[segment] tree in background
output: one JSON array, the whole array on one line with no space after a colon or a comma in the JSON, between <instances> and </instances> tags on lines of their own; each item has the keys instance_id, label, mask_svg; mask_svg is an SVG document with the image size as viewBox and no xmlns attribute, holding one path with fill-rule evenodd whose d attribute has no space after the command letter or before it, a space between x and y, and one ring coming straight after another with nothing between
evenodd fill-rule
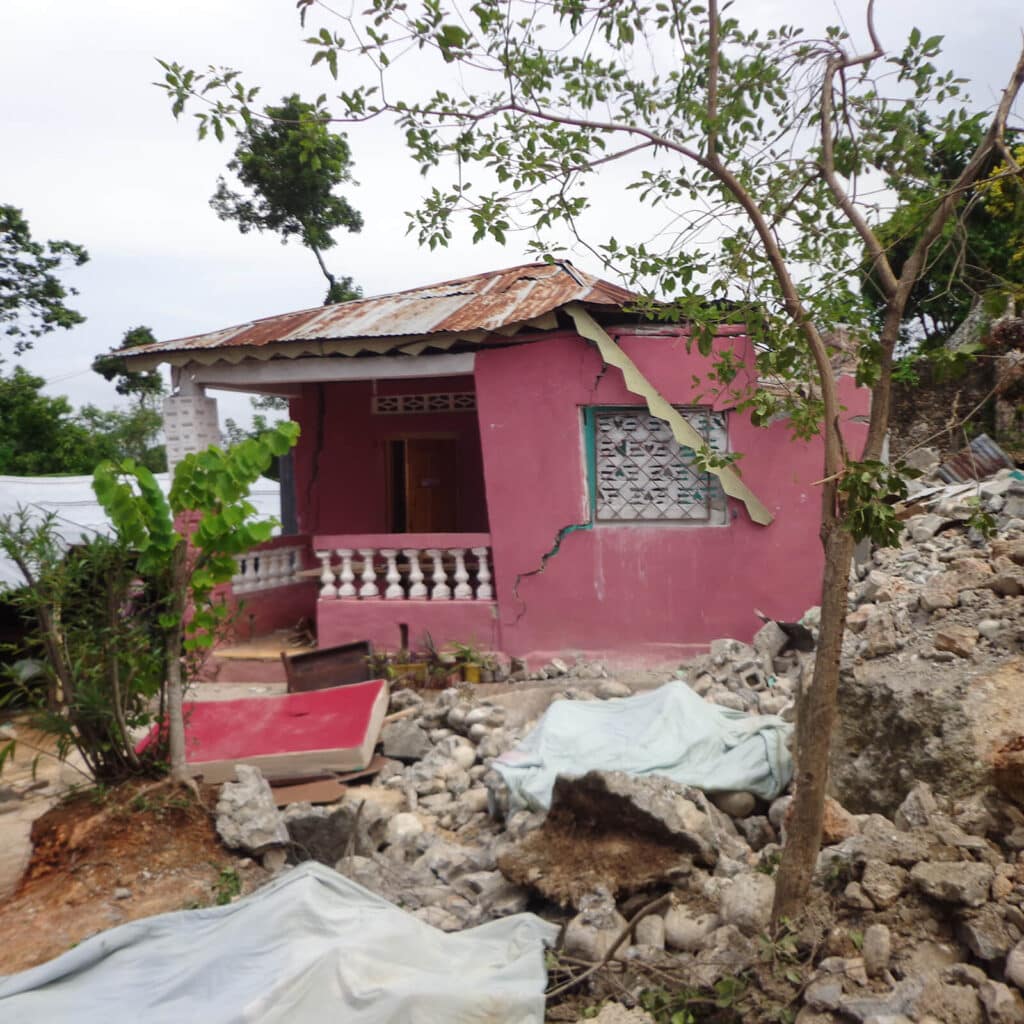
<instances>
[{"instance_id":1,"label":"tree in background","mask_svg":"<svg viewBox=\"0 0 1024 1024\"><path fill-rule=\"evenodd\" d=\"M993 154L983 172L986 179L965 192L962 215L948 220L930 251L923 271L911 291L905 311L902 332L904 340L926 350L941 346L960 326L976 306L982 303L990 314L999 315L1009 300L1019 302L1024 298L1024 258L1019 254L1024 244L1024 187L1016 177L1004 175L1008 168L998 152ZM917 193L876 229L894 268L898 270L910 255L929 209L928 195ZM924 156L932 179L924 188L950 188L963 171L980 139L982 126L970 122L962 135L938 139L935 148ZM886 299L870 269L870 255L865 256L864 286L880 317L884 317ZM1010 147L1018 163L1024 160L1024 147ZM922 123L927 123L927 112L921 112Z\"/></svg>"},{"instance_id":2,"label":"tree in background","mask_svg":"<svg viewBox=\"0 0 1024 1024\"><path fill-rule=\"evenodd\" d=\"M475 238L505 239L515 225L532 231L542 255L558 250L545 236L558 224L648 293L640 308L651 317L690 323L693 341L709 357L718 324L743 322L758 348L758 376L779 381L780 388L741 390L731 352L718 359L707 380L707 394L730 392L758 424L784 412L798 434L823 434L820 538L824 553L819 644L812 679L797 702L795 795L776 887L773 920L796 916L804 905L819 850L854 539L894 543L900 527L887 500L906 492L902 477L880 459L889 419L893 358L910 295L946 225L963 214L967 196L998 156L1014 175L1022 169L1005 144L1007 119L1024 80L1023 52L991 112L969 111L956 75L936 68L941 40L914 30L899 50L883 47L868 0L862 45L838 26L813 39L793 25L748 30L732 5L721 15L717 1L666 0L648 8L629 0L477 1L467 10L444 0L418 6L373 0L366 12L337 15L311 37L314 59L341 80L337 118L357 122L381 115L393 118L425 174L443 166L450 177L411 216L421 242L432 247L450 242L456 222L466 218ZM166 83L176 113L200 93L208 103L197 115L201 132L245 113L247 94L235 71L198 73L168 62ZM664 225L648 239L631 237L637 219L623 202L613 237L591 238L586 231L595 175L614 162L631 178L622 195L666 211ZM856 454L844 434L832 339L844 325L861 382L873 390L866 445ZM937 175L928 158L945 142L976 133L977 143L952 183ZM903 204L914 207L906 258L894 264L878 226ZM865 249L885 303L881 317L856 287ZM484 186L470 184L469 167L485 178ZM304 19L315 0L299 0Z\"/></svg>"},{"instance_id":3,"label":"tree in background","mask_svg":"<svg viewBox=\"0 0 1024 1024\"><path fill-rule=\"evenodd\" d=\"M165 380L160 370L140 371L129 369L124 357L113 353L96 357L92 368L106 380L115 382L115 389L118 394L129 398L138 405L150 405L155 408L156 404L166 393ZM126 331L116 351L152 344L158 341L149 326L140 325Z\"/></svg>"},{"instance_id":4,"label":"tree in background","mask_svg":"<svg viewBox=\"0 0 1024 1024\"><path fill-rule=\"evenodd\" d=\"M362 217L336 189L343 183L351 182L351 154L345 134L332 130L322 95L315 104L304 102L297 93L283 98L279 105L264 107L260 115L246 107L235 150L228 167L243 187L243 191L233 190L222 176L210 204L222 220L234 221L243 234L253 230L278 233L284 242L294 236L313 253L328 284L325 305L361 297L361 292L350 276L336 277L325 264L323 253L337 245L332 233L339 228L358 233L363 225ZM223 125L217 124L213 130L223 139Z\"/></svg>"},{"instance_id":5,"label":"tree in background","mask_svg":"<svg viewBox=\"0 0 1024 1024\"><path fill-rule=\"evenodd\" d=\"M32 347L35 339L58 328L69 329L85 321L83 316L66 305L65 299L78 293L74 288L63 285L58 275L67 265L80 266L89 260L84 247L67 241L50 241L43 243L33 240L29 225L21 210L9 205L0 205L0 330L13 341L15 354L19 354Z\"/></svg>"},{"instance_id":6,"label":"tree in background","mask_svg":"<svg viewBox=\"0 0 1024 1024\"><path fill-rule=\"evenodd\" d=\"M0 475L29 476L56 474L78 475L91 474L97 464L106 459L132 458L156 473L166 470L166 454L158 439L162 424L160 414L150 406L140 405L126 412L102 409L88 404L75 413L67 397L44 395L45 380L17 365L9 375L0 375Z\"/></svg>"}]
</instances>

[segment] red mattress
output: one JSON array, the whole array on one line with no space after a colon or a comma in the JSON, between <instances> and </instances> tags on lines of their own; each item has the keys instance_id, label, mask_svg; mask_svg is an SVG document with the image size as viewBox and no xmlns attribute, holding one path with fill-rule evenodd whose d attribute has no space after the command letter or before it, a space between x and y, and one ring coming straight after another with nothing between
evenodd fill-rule
<instances>
[{"instance_id":1,"label":"red mattress","mask_svg":"<svg viewBox=\"0 0 1024 1024\"><path fill-rule=\"evenodd\" d=\"M328 689L271 696L185 703L186 759L191 773L213 783L233 778L235 763L257 765L268 777L329 771L344 772L364 769L372 757L388 703L388 685L383 679ZM138 747L141 751L154 737L153 731Z\"/></svg>"}]
</instances>

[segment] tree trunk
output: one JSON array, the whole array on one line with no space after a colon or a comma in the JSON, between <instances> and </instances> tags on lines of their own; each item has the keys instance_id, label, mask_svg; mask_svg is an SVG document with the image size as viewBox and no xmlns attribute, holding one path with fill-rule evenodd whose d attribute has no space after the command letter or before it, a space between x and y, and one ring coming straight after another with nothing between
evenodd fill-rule
<instances>
[{"instance_id":1,"label":"tree trunk","mask_svg":"<svg viewBox=\"0 0 1024 1024\"><path fill-rule=\"evenodd\" d=\"M175 625L168 629L166 636L167 680L167 708L168 754L171 779L176 782L188 785L192 782L187 772L185 753L185 732L183 710L182 657L183 645L186 578L187 542L182 541L172 554L171 577L171 606L169 610L175 617Z\"/></svg>"},{"instance_id":2,"label":"tree trunk","mask_svg":"<svg viewBox=\"0 0 1024 1024\"><path fill-rule=\"evenodd\" d=\"M823 525L823 543L825 555L818 645L811 684L803 686L798 702L794 747L795 769L795 790L786 830L787 837L777 876L772 917L773 928L777 928L782 919L796 917L804 903L811 884L820 847L831 738L836 716L840 660L846 619L849 570L855 544L852 534L843 528L837 515L831 514ZM835 482L824 485L835 496Z\"/></svg>"}]
</instances>

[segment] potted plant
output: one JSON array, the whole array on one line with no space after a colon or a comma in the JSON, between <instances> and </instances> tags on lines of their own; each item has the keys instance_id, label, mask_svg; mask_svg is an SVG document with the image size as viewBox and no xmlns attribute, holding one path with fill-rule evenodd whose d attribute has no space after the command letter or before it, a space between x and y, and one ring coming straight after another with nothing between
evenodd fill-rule
<instances>
[{"instance_id":1,"label":"potted plant","mask_svg":"<svg viewBox=\"0 0 1024 1024\"><path fill-rule=\"evenodd\" d=\"M456 663L460 667L462 680L469 683L480 683L483 679L483 674L487 659L480 650L471 644L455 642L453 645Z\"/></svg>"}]
</instances>

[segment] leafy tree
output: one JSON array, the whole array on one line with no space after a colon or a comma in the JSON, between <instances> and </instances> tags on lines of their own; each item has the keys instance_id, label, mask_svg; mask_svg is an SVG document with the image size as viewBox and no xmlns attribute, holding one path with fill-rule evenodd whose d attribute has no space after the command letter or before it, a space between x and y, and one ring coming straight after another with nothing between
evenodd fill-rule
<instances>
[{"instance_id":1,"label":"leafy tree","mask_svg":"<svg viewBox=\"0 0 1024 1024\"><path fill-rule=\"evenodd\" d=\"M90 473L96 462L90 460L91 440L87 430L75 420L71 405L65 397L53 397L43 394L44 379L30 373L21 366L15 366L10 375L0 375L0 473L7 475L42 475L54 473Z\"/></svg>"},{"instance_id":2,"label":"leafy tree","mask_svg":"<svg viewBox=\"0 0 1024 1024\"><path fill-rule=\"evenodd\" d=\"M134 458L155 472L166 470L166 456L157 439L162 426L161 416L145 404L127 412L104 410L88 404L76 414L66 396L51 397L42 392L45 380L17 365L9 375L0 374L0 475L88 474L104 459Z\"/></svg>"},{"instance_id":3,"label":"leafy tree","mask_svg":"<svg viewBox=\"0 0 1024 1024\"><path fill-rule=\"evenodd\" d=\"M165 497L150 472L132 461L101 463L94 475L94 491L115 527L119 541L138 554L137 570L147 593L153 594L158 613L155 618L156 644L165 656L168 755L173 780L188 782L184 746L182 654L211 647L229 609L214 596L217 587L230 581L237 568L233 557L270 538L274 522L255 519L256 509L247 499L250 485L269 467L272 456L285 454L298 440L299 425L286 421L260 436L224 450L212 447L203 452L186 456L176 467L169 499Z\"/></svg>"},{"instance_id":4,"label":"leafy tree","mask_svg":"<svg viewBox=\"0 0 1024 1024\"><path fill-rule=\"evenodd\" d=\"M374 0L367 11L340 17L339 32L323 27L311 37L314 59L343 80L336 116L352 121L393 116L424 173L450 165L452 184L434 188L411 219L422 244L446 245L463 216L477 238L505 239L513 225L534 230L541 253L556 250L543 236L557 225L583 236L595 173L615 162L634 175L627 190L636 203L665 208L668 227L650 241L612 237L587 242L607 263L650 290L641 308L648 316L689 322L694 342L708 355L717 323L744 322L759 348L759 374L789 386L737 393L739 404L759 423L786 411L798 432L823 434L820 536L824 552L819 646L813 676L798 704L796 790L773 910L775 920L798 913L810 885L820 840L852 552L857 536L891 544L900 529L886 500L901 492L902 479L880 460L889 417L893 356L912 290L946 224L963 213L967 195L998 154L1015 175L1021 168L1004 143L1007 117L1024 80L1022 53L993 111L983 114L968 110L956 75L936 68L941 39L914 30L900 49L887 51L874 28L872 0L868 0L863 47L837 26L817 40L789 25L754 31L715 1L670 0L648 7L627 0L477 1L467 12L442 0L419 7ZM209 103L198 115L201 132L245 114L249 95L234 71L200 74L169 62L165 84L177 113L200 92ZM861 382L874 390L866 443L858 457L843 431L832 337L845 324ZM934 172L927 159L944 140L963 138L979 127L978 142L952 184ZM907 257L895 265L877 226L901 204L914 206ZM885 302L881 317L855 286L865 249ZM707 389L737 391L735 369L728 353L710 373ZM483 187L470 184L466 170L471 165L486 176ZM623 206L620 227L629 232L632 220ZM300 0L304 17L313 0Z\"/></svg>"},{"instance_id":5,"label":"leafy tree","mask_svg":"<svg viewBox=\"0 0 1024 1024\"><path fill-rule=\"evenodd\" d=\"M166 447L158 440L163 427L162 414L148 404L138 404L127 411L102 409L89 403L79 410L73 423L86 431L89 440L80 457L88 466L83 472L91 472L100 461L131 459L155 473L167 471Z\"/></svg>"},{"instance_id":6,"label":"leafy tree","mask_svg":"<svg viewBox=\"0 0 1024 1024\"><path fill-rule=\"evenodd\" d=\"M140 405L152 404L166 393L166 386L162 373L158 370L142 371L130 370L123 356L114 353L97 357L93 363L93 369L108 381L115 381L115 388L118 394L134 399ZM157 340L149 326L140 326L126 330L117 351L155 343Z\"/></svg>"},{"instance_id":7,"label":"leafy tree","mask_svg":"<svg viewBox=\"0 0 1024 1024\"><path fill-rule=\"evenodd\" d=\"M923 344L926 349L942 344L961 325L976 304L984 301L996 313L1008 298L1024 298L1024 259L1015 254L1024 244L1024 190L1014 177L1003 177L1007 169L996 154L985 169L985 179L965 193L963 215L947 221L930 251L923 272L912 289L904 315L903 338ZM919 195L899 207L876 231L897 271L911 253L929 209L926 195ZM931 172L945 190L951 187L963 170L980 139L981 127L971 123L965 136L938 140L936 147L925 156ZM876 303L880 317L884 316L886 301L876 278L867 272L864 278L868 296ZM1018 164L1024 157L1024 147L1012 147Z\"/></svg>"},{"instance_id":8,"label":"leafy tree","mask_svg":"<svg viewBox=\"0 0 1024 1024\"><path fill-rule=\"evenodd\" d=\"M339 185L351 181L351 155L346 136L330 129L330 118L323 107L324 97L311 105L295 94L283 98L280 105L265 107L260 118L247 110L232 160L227 165L246 191L234 191L222 177L210 204L222 220L235 221L243 234L253 230L278 233L284 242L294 236L313 253L328 284L325 305L362 296L350 277L336 278L328 269L322 254L337 245L332 233L339 227L357 233L362 227L362 217L336 189Z\"/></svg>"},{"instance_id":9,"label":"leafy tree","mask_svg":"<svg viewBox=\"0 0 1024 1024\"><path fill-rule=\"evenodd\" d=\"M68 264L79 266L88 261L88 254L83 247L67 241L36 242L32 237L29 225L21 210L11 205L0 205L0 329L13 340L15 355L32 347L35 339L58 328L69 329L84 321L83 315L64 304L68 297L77 294L75 289L63 285L58 274Z\"/></svg>"},{"instance_id":10,"label":"leafy tree","mask_svg":"<svg viewBox=\"0 0 1024 1024\"><path fill-rule=\"evenodd\" d=\"M79 753L92 780L112 783L139 771L154 770L159 748L142 758L136 754L132 730L148 726L154 720L149 704L160 694L165 672L164 651L153 648L151 621L158 611L150 602L150 594L137 587L136 556L123 544L100 536L69 550L59 530L55 515L37 516L24 509L0 519L0 548L19 568L23 585L8 589L3 598L35 626L27 653L40 653L45 685L41 690L33 677L13 685L4 699L26 697L37 728L55 737L57 755L63 760L74 747ZM0 767L15 750L16 740L0 746Z\"/></svg>"}]
</instances>

